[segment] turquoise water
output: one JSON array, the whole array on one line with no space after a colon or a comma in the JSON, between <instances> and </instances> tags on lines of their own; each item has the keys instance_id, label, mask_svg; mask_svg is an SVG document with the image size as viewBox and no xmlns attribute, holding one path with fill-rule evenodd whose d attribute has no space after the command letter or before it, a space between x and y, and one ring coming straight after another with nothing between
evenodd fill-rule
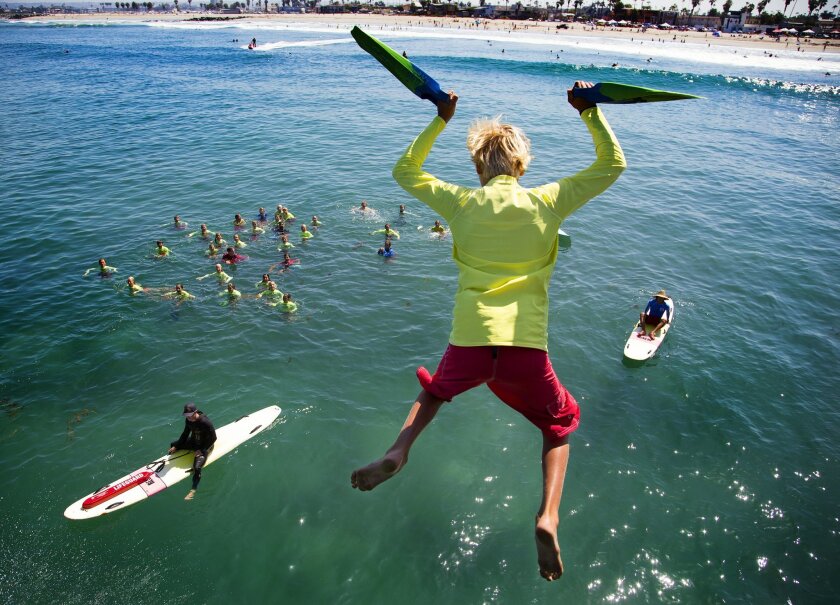
<instances>
[{"instance_id":1,"label":"turquoise water","mask_svg":"<svg viewBox=\"0 0 840 605\"><path fill-rule=\"evenodd\" d=\"M536 157L523 183L531 187L586 166L592 153L587 133L565 101L565 88L577 79L622 81L700 94L704 101L605 108L630 164L619 182L564 223L573 244L561 254L551 288L550 351L556 370L583 406L561 508L560 538L567 575L549 585L537 575L532 531L540 496L540 434L480 387L448 405L418 443L403 474L368 494L349 488L350 471L380 455L389 446L418 388L412 370L421 363L433 368L446 342L456 278L448 241L428 237L434 215L399 189L389 176L392 162L434 114L432 106L409 95L337 28L64 27L0 24L1 206L8 237L3 255L0 378L0 599L10 603L602 603L831 603L836 598L838 545L838 288L840 67L836 59L789 55L774 63L751 51L720 53L663 46L654 58L629 44L605 42L595 48L497 33L502 41L429 31L379 33L462 96L457 113L426 165L444 179L475 185L463 137L471 119L501 113L529 132ZM181 429L180 407L195 400L218 426L270 404L284 408L279 423L205 471L197 500L184 504L182 484L126 511L87 522L68 522L61 514L70 503L159 455ZM231 237L235 212L249 219L280 202L304 220L317 213L325 225L312 240L293 249L301 266L273 276L301 305L293 317L248 299L222 307L217 285L194 278L213 270L199 243L168 226L176 213L196 228L201 221ZM622 362L622 346L649 293L666 287L676 301L676 322L658 357L640 366ZM248 244L249 260L230 271L245 295L280 256L270 234ZM123 286L128 274L150 288L184 283L198 300L181 305L152 296L129 297ZM375 255L380 240L368 234L387 220L402 233L392 263ZM120 270L112 280L81 276L101 255ZM149 258L156 238L174 250L169 260ZM377 212L364 220L351 211L364 198ZM266 45L262 53L242 50L252 34Z\"/></svg>"}]
</instances>

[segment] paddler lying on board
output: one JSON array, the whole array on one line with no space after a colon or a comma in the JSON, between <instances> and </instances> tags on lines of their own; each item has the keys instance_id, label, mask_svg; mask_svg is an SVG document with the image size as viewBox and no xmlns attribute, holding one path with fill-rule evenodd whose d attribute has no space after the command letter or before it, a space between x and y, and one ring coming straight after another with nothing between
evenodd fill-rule
<instances>
[{"instance_id":1,"label":"paddler lying on board","mask_svg":"<svg viewBox=\"0 0 840 605\"><path fill-rule=\"evenodd\" d=\"M639 325L643 329L639 332L638 337L654 340L655 336L660 329L669 323L671 316L671 309L667 302L669 298L665 290L659 290L648 303L645 309L640 315Z\"/></svg>"},{"instance_id":2,"label":"paddler lying on board","mask_svg":"<svg viewBox=\"0 0 840 605\"><path fill-rule=\"evenodd\" d=\"M448 224L453 237L453 257L458 259L459 277L449 344L433 376L422 366L416 372L422 388L397 437L381 458L351 473L351 486L367 492L397 474L406 464L412 444L435 417L442 405L466 390L486 383L496 396L536 426L543 436L542 457L543 479L542 500L536 518L535 536L540 575L551 582L564 573L557 536L560 502L569 454L569 436L579 426L579 405L556 377L547 352L548 286L557 256L557 232L562 221L592 198L603 192L619 177L626 165L623 153L601 110L594 103L573 95L571 88L566 96L591 134L597 158L589 167L575 174L528 190L518 182L530 163L530 141L519 128L496 120L480 120L468 130L467 143L481 186L476 188L447 183L424 171L422 167L435 141L454 114L458 97L453 93L437 104L437 115L408 148L392 171L399 186L437 212ZM574 88L591 87L590 83L576 82Z\"/></svg>"},{"instance_id":3,"label":"paddler lying on board","mask_svg":"<svg viewBox=\"0 0 840 605\"><path fill-rule=\"evenodd\" d=\"M216 433L212 423L203 412L197 409L194 403L189 403L184 406L183 413L185 420L185 427L180 437L172 443L167 453L171 454L178 450L193 450L195 455L193 467L192 487L186 495L184 500L193 500L201 478L201 471L216 440Z\"/></svg>"}]
</instances>

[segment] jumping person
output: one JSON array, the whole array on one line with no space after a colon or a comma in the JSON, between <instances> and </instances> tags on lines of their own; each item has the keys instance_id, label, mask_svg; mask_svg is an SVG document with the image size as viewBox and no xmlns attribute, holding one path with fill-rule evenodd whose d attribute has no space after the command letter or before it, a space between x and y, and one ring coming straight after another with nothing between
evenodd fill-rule
<instances>
[{"instance_id":1,"label":"jumping person","mask_svg":"<svg viewBox=\"0 0 840 605\"><path fill-rule=\"evenodd\" d=\"M167 453L171 454L178 450L194 450L192 486L184 500L192 500L195 494L201 479L201 471L217 438L213 424L203 412L197 409L194 403L189 403L184 406L183 413L185 420L185 427L180 437L172 443Z\"/></svg>"},{"instance_id":2,"label":"jumping person","mask_svg":"<svg viewBox=\"0 0 840 605\"><path fill-rule=\"evenodd\" d=\"M593 103L574 96L571 88L567 94L569 104L579 111L592 136L597 157L594 163L577 174L530 190L518 183L530 162L530 142L519 128L492 120L478 121L468 132L467 143L481 186L475 189L447 183L422 170L434 142L454 114L458 97L453 93L437 104L438 114L408 148L392 170L395 179L406 191L432 208L448 223L453 240L453 255L460 273L448 346L434 376L421 366L416 372L422 388L393 444L381 458L351 473L351 487L369 491L398 473L407 463L411 446L445 403L468 389L484 383L504 402L524 416L542 431L543 495L536 519L535 536L540 575L551 582L563 574L557 531L560 502L569 453L569 436L579 425L579 408L574 398L557 379L547 353L548 285L557 256L557 232L561 221L612 184L626 167L623 152L600 110ZM589 83L575 82L575 88L590 87Z\"/></svg>"}]
</instances>

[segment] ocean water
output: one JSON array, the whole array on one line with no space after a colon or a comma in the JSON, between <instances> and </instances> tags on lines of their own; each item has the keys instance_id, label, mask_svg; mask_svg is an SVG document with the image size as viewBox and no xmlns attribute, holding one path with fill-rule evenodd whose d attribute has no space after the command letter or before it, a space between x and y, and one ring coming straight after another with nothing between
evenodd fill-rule
<instances>
[{"instance_id":1,"label":"ocean water","mask_svg":"<svg viewBox=\"0 0 840 605\"><path fill-rule=\"evenodd\" d=\"M702 95L704 100L604 108L630 164L619 182L563 223L573 243L560 254L551 288L550 352L556 370L583 406L561 505L560 541L567 574L549 585L537 573L532 524L541 496L540 433L479 387L446 406L415 447L403 473L368 494L350 489L349 472L381 455L393 439L417 390L415 366L434 367L447 340L456 277L449 240L429 237L435 214L406 195L390 178L391 164L434 114L434 107L413 97L334 26L126 24L64 26L0 23L0 210L7 235L0 270L0 601L7 603L834 603L837 595L840 325L839 66L837 56L683 45L434 29L372 30L461 96L457 113L430 156L427 168L448 181L476 184L463 139L470 120L497 113L522 126L532 139L534 160L522 183L534 186L586 167L593 154L588 134L564 98L574 80L620 81ZM219 427L268 404L284 408L277 424L206 470L197 499L184 503L184 483L128 510L85 522L69 522L61 514L70 503L161 454L181 430L180 406L194 400ZM248 242L247 261L230 270L245 300L223 307L217 285L194 279L212 270L204 244L171 227L173 214L231 236L235 212L249 219L282 202L303 222L316 213L325 225L305 245L292 236L300 266L273 276L301 305L291 317L246 296L279 256L271 233ZM665 287L676 301L676 321L657 357L641 365L622 361L623 343L650 293ZM130 297L123 286L128 274L147 287L170 288L180 280L198 299L180 306L153 294ZM377 256L378 238L369 234L388 220L401 233L392 262ZM81 277L101 256L119 271L113 278ZM174 251L166 261L150 258L157 238ZM376 211L364 219L352 211L365 198ZM254 35L262 52L243 50Z\"/></svg>"}]
</instances>

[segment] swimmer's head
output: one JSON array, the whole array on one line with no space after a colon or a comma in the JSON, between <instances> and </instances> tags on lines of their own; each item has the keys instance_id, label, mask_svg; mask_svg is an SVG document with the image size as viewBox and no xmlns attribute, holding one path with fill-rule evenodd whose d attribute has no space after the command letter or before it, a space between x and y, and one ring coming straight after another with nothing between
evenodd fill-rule
<instances>
[{"instance_id":1,"label":"swimmer's head","mask_svg":"<svg viewBox=\"0 0 840 605\"><path fill-rule=\"evenodd\" d=\"M256 220L252 220L252 224L251 222L253 228L256 228L257 226L257 222Z\"/></svg>"},{"instance_id":2,"label":"swimmer's head","mask_svg":"<svg viewBox=\"0 0 840 605\"><path fill-rule=\"evenodd\" d=\"M239 234L235 234L234 237L234 241L240 242L240 238Z\"/></svg>"},{"instance_id":3,"label":"swimmer's head","mask_svg":"<svg viewBox=\"0 0 840 605\"><path fill-rule=\"evenodd\" d=\"M157 240L159 241L156 241L156 246L160 248L161 247L163 247L163 242L161 240Z\"/></svg>"},{"instance_id":4,"label":"swimmer's head","mask_svg":"<svg viewBox=\"0 0 840 605\"><path fill-rule=\"evenodd\" d=\"M133 276L129 276L126 281L126 282L129 286L133 286L135 282L134 278Z\"/></svg>"},{"instance_id":5,"label":"swimmer's head","mask_svg":"<svg viewBox=\"0 0 840 605\"><path fill-rule=\"evenodd\" d=\"M214 238L215 236L216 241L220 241L224 238L222 238L222 234L220 232L216 232Z\"/></svg>"},{"instance_id":6,"label":"swimmer's head","mask_svg":"<svg viewBox=\"0 0 840 605\"><path fill-rule=\"evenodd\" d=\"M301 231L306 233L307 229L306 225L301 225Z\"/></svg>"},{"instance_id":7,"label":"swimmer's head","mask_svg":"<svg viewBox=\"0 0 840 605\"><path fill-rule=\"evenodd\" d=\"M174 217L174 221L177 225L178 222L179 224L181 220L179 215L175 215Z\"/></svg>"},{"instance_id":8,"label":"swimmer's head","mask_svg":"<svg viewBox=\"0 0 840 605\"><path fill-rule=\"evenodd\" d=\"M281 237L281 241L286 242L288 242L288 235L284 233Z\"/></svg>"},{"instance_id":9,"label":"swimmer's head","mask_svg":"<svg viewBox=\"0 0 840 605\"><path fill-rule=\"evenodd\" d=\"M270 281L269 280L268 285L269 290L274 291L276 288L276 284L274 281Z\"/></svg>"},{"instance_id":10,"label":"swimmer's head","mask_svg":"<svg viewBox=\"0 0 840 605\"><path fill-rule=\"evenodd\" d=\"M404 204L400 204L399 206L399 210L400 214L403 214L405 211L405 206Z\"/></svg>"},{"instance_id":11,"label":"swimmer's head","mask_svg":"<svg viewBox=\"0 0 840 605\"><path fill-rule=\"evenodd\" d=\"M107 264L105 259L104 258L100 258L98 262L99 266L104 268L106 265Z\"/></svg>"},{"instance_id":12,"label":"swimmer's head","mask_svg":"<svg viewBox=\"0 0 840 605\"><path fill-rule=\"evenodd\" d=\"M229 282L227 285L227 288L228 292L232 292L235 290L235 286L233 282Z\"/></svg>"},{"instance_id":13,"label":"swimmer's head","mask_svg":"<svg viewBox=\"0 0 840 605\"><path fill-rule=\"evenodd\" d=\"M386 231L390 230L391 228L389 223L385 223L384 227Z\"/></svg>"},{"instance_id":14,"label":"swimmer's head","mask_svg":"<svg viewBox=\"0 0 840 605\"><path fill-rule=\"evenodd\" d=\"M221 272L222 270L222 265L217 263L215 266L215 270L218 272Z\"/></svg>"},{"instance_id":15,"label":"swimmer's head","mask_svg":"<svg viewBox=\"0 0 840 605\"><path fill-rule=\"evenodd\" d=\"M290 260L290 256L288 252L286 251L283 252L284 260Z\"/></svg>"},{"instance_id":16,"label":"swimmer's head","mask_svg":"<svg viewBox=\"0 0 840 605\"><path fill-rule=\"evenodd\" d=\"M242 219L241 215L239 214L235 214L235 220L237 221L241 221Z\"/></svg>"},{"instance_id":17,"label":"swimmer's head","mask_svg":"<svg viewBox=\"0 0 840 605\"><path fill-rule=\"evenodd\" d=\"M259 213L261 214L265 214L265 208L261 207L259 209Z\"/></svg>"},{"instance_id":18,"label":"swimmer's head","mask_svg":"<svg viewBox=\"0 0 840 605\"><path fill-rule=\"evenodd\" d=\"M212 242L209 244L209 248L208 248L211 253L215 253L219 250L218 249Z\"/></svg>"},{"instance_id":19,"label":"swimmer's head","mask_svg":"<svg viewBox=\"0 0 840 605\"><path fill-rule=\"evenodd\" d=\"M474 163L482 185L499 175L508 175L517 178L521 177L527 169L531 159L530 150L530 141L521 129L512 125L502 123L499 115L495 118L479 120L473 123L468 131L467 140L467 147Z\"/></svg>"},{"instance_id":20,"label":"swimmer's head","mask_svg":"<svg viewBox=\"0 0 840 605\"><path fill-rule=\"evenodd\" d=\"M200 228L202 232L207 232L208 229L207 228L206 224L202 224L201 223Z\"/></svg>"},{"instance_id":21,"label":"swimmer's head","mask_svg":"<svg viewBox=\"0 0 840 605\"><path fill-rule=\"evenodd\" d=\"M175 291L179 293L183 291L183 286L181 283L177 283L175 287Z\"/></svg>"},{"instance_id":22,"label":"swimmer's head","mask_svg":"<svg viewBox=\"0 0 840 605\"><path fill-rule=\"evenodd\" d=\"M289 302L290 302L292 298L291 294L287 293L284 293L282 299L284 303Z\"/></svg>"},{"instance_id":23,"label":"swimmer's head","mask_svg":"<svg viewBox=\"0 0 840 605\"><path fill-rule=\"evenodd\" d=\"M262 277L262 282L266 283L270 282L270 275L268 274L263 274Z\"/></svg>"},{"instance_id":24,"label":"swimmer's head","mask_svg":"<svg viewBox=\"0 0 840 605\"><path fill-rule=\"evenodd\" d=\"M441 225L440 221L439 220L435 220L434 225L436 227L440 227Z\"/></svg>"},{"instance_id":25,"label":"swimmer's head","mask_svg":"<svg viewBox=\"0 0 840 605\"><path fill-rule=\"evenodd\" d=\"M384 249L386 250L390 250L391 246L391 241L390 239L386 239L384 243Z\"/></svg>"},{"instance_id":26,"label":"swimmer's head","mask_svg":"<svg viewBox=\"0 0 840 605\"><path fill-rule=\"evenodd\" d=\"M363 210L367 209L367 202L364 200L363 200L360 205L360 208Z\"/></svg>"}]
</instances>

